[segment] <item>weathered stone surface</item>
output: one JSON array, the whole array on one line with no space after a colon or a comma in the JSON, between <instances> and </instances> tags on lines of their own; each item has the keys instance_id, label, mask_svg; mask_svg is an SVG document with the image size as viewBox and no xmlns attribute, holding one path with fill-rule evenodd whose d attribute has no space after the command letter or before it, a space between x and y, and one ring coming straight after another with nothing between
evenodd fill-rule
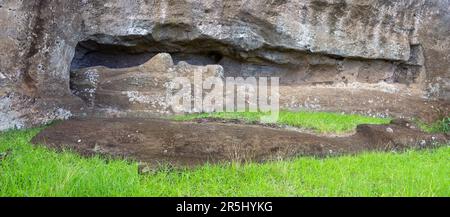
<instances>
[{"instance_id":1,"label":"weathered stone surface","mask_svg":"<svg viewBox=\"0 0 450 217\"><path fill-rule=\"evenodd\" d=\"M218 123L212 122L199 124L190 122L178 122L156 119L131 119L127 118L105 119L92 118L88 119L78 119L61 122L45 129L31 141L35 144L42 144L60 150L72 149L86 156L103 155L131 159L148 163L156 167L167 163L177 166L193 166L201 164L233 161L238 162L261 161L281 159L299 156L332 156L358 153L366 151L399 151L412 148L430 148L447 143L450 138L442 134L427 134L401 123L395 123L387 125L362 125L358 126L355 134L344 137L333 137L321 136L280 129L272 129L267 127L227 123Z\"/></svg>"},{"instance_id":2,"label":"weathered stone surface","mask_svg":"<svg viewBox=\"0 0 450 217\"><path fill-rule=\"evenodd\" d=\"M63 118L67 115L57 115L60 108L76 115L83 102L70 91L70 70L103 65L118 68L139 66L158 53L166 52L173 56L176 64L182 60L198 65L221 64L225 75L261 76L276 75L281 77L282 83L292 85L304 85L352 83L373 84L383 83L407 85L408 91L417 92L416 97L449 102L450 96L450 0L371 0L367 1L351 0L211 0L194 1L188 0L135 1L121 0L102 1L98 0L67 1L63 0L36 0L24 1L2 0L0 4L0 79L0 129L31 126L57 118ZM361 105L354 110L362 110Z\"/></svg>"},{"instance_id":3,"label":"weathered stone surface","mask_svg":"<svg viewBox=\"0 0 450 217\"><path fill-rule=\"evenodd\" d=\"M78 70L72 73L71 86L73 93L85 101L88 106L85 112L95 116L129 116L133 115L142 116L151 116L157 114L169 114L171 111L169 96L178 90L171 84L176 77L183 77L189 79L192 83L194 79L194 73L207 77L217 77L221 78L223 75L223 68L217 65L199 66L190 65L184 62L174 65L172 58L169 54L163 53L157 55L144 64L137 67L118 69L112 69L104 67L97 67Z\"/></svg>"},{"instance_id":4,"label":"weathered stone surface","mask_svg":"<svg viewBox=\"0 0 450 217\"><path fill-rule=\"evenodd\" d=\"M83 113L99 117L153 117L159 115L165 115L174 113L170 105L170 96L180 90L172 88L172 82L175 77L186 77L193 85L195 72L201 74L203 81L209 77L219 77L224 84L223 93L230 90L226 89L223 68L219 65L195 66L182 61L175 65L169 54L163 53L157 55L145 63L136 67L114 69L101 66L80 69L72 72L71 87L74 94L84 100L86 106ZM281 109L298 110L314 110L355 113L379 117L416 117L426 121L432 121L450 113L450 103L443 101L428 100L421 97L422 91L413 89L404 84L390 84L385 82L372 84L360 82L358 74L351 83L321 84L311 85L286 82L279 87L280 97L279 101ZM325 70L315 78L329 79L331 83L337 78L327 74L328 70ZM183 111L191 113L194 109ZM211 91L204 90L204 95ZM370 72L366 76L374 76ZM191 92L191 98L196 97ZM253 87L256 91L259 87Z\"/></svg>"}]
</instances>

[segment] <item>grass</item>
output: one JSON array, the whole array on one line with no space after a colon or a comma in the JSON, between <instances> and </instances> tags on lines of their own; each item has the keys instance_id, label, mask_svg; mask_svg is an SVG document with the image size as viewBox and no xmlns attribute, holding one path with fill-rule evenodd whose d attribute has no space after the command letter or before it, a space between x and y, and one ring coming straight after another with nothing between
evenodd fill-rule
<instances>
[{"instance_id":1,"label":"grass","mask_svg":"<svg viewBox=\"0 0 450 217\"><path fill-rule=\"evenodd\" d=\"M450 117L446 117L441 120L431 124L427 124L419 120L415 120L415 122L423 131L431 133L450 133Z\"/></svg>"},{"instance_id":2,"label":"grass","mask_svg":"<svg viewBox=\"0 0 450 217\"><path fill-rule=\"evenodd\" d=\"M450 150L449 146L431 150L409 151L402 153L367 153L359 155L323 159L303 158L259 164L254 163L242 164L207 165L194 169L169 170L164 168L149 175L138 175L137 163L96 157L92 158L83 158L69 151L58 153L44 148L30 145L29 141L41 128L23 131L12 131L0 134L0 196L450 196L450 166L449 162Z\"/></svg>"},{"instance_id":3,"label":"grass","mask_svg":"<svg viewBox=\"0 0 450 217\"><path fill-rule=\"evenodd\" d=\"M323 112L314 112L302 111L298 112L280 111L279 118L277 123L283 125L314 130L316 133L345 133L353 131L359 124L386 124L392 120L388 118L382 118L370 117L354 114L350 115L346 114ZM176 116L174 118L175 120L182 121L192 120L204 118L239 119L249 122L259 122L260 118L266 113L247 112L235 113L219 112L221 113L210 113L192 114Z\"/></svg>"}]
</instances>

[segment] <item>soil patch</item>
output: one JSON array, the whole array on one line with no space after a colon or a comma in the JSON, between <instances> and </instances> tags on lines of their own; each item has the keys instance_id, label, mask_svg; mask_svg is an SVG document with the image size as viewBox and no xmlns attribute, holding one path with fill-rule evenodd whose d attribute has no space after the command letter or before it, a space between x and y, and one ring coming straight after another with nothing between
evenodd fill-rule
<instances>
[{"instance_id":1,"label":"soil patch","mask_svg":"<svg viewBox=\"0 0 450 217\"><path fill-rule=\"evenodd\" d=\"M330 156L359 153L365 151L397 151L409 148L420 148L433 147L440 144L447 144L450 138L442 134L428 134L420 131L408 122L396 120L388 125L359 125L354 135L343 137L328 137L257 125L244 124L239 121L234 122L226 121L215 122L210 119L196 122L180 122L161 119L146 119L124 118L105 119L99 118L87 118L69 120L54 125L44 130L31 140L33 144L42 144L59 150L66 149L74 150L86 156L90 156L98 154L130 159L148 163L150 165L171 164L177 166L193 166L203 164L207 162L212 163L231 161L254 161L258 162L276 159L283 159L298 156Z\"/></svg>"}]
</instances>

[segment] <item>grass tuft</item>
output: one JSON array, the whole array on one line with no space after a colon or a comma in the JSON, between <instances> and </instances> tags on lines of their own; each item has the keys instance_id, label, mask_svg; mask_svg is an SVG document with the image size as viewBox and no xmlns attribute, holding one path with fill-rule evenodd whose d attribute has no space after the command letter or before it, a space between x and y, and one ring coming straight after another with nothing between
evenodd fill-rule
<instances>
[{"instance_id":1,"label":"grass tuft","mask_svg":"<svg viewBox=\"0 0 450 217\"><path fill-rule=\"evenodd\" d=\"M450 133L450 117L446 117L441 120L433 123L431 124L427 124L419 120L417 120L415 121L418 126L424 131L430 133Z\"/></svg>"}]
</instances>

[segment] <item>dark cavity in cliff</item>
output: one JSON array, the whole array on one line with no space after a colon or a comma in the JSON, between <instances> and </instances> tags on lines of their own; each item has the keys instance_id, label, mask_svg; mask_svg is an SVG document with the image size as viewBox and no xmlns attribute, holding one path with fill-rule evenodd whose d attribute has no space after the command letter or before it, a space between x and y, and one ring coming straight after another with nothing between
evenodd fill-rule
<instances>
[{"instance_id":1,"label":"dark cavity in cliff","mask_svg":"<svg viewBox=\"0 0 450 217\"><path fill-rule=\"evenodd\" d=\"M247 50L228 44L208 38L197 38L192 40L168 41L156 41L150 36L120 36L96 35L87 40L78 43L75 55L71 64L71 70L75 70L95 66L105 66L111 68L126 68L140 65L146 62L159 53L170 53L175 63L183 61L193 65L208 65L217 64L222 65L226 76L241 76L245 77L252 76L277 76L281 78L281 82L287 84L332 84L338 82L350 83L352 82L373 83L381 82L410 84L417 83L421 69L422 50L420 46L411 46L411 58L408 62L404 62L376 59L351 58L333 55L314 53L267 46L253 50Z\"/></svg>"}]
</instances>

